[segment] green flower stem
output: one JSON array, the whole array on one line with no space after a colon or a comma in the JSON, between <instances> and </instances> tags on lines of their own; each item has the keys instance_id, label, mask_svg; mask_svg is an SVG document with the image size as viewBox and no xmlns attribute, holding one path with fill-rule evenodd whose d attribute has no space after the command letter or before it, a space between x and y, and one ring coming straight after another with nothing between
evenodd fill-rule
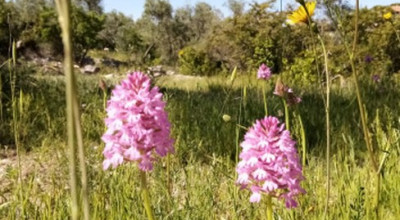
<instances>
[{"instance_id":1,"label":"green flower stem","mask_svg":"<svg viewBox=\"0 0 400 220\"><path fill-rule=\"evenodd\" d=\"M151 206L149 193L147 185L148 184L147 181L146 174L144 171L140 171L141 181L142 193L142 197L144 204L143 204L147 214L148 220L154 220L154 217Z\"/></svg>"},{"instance_id":2,"label":"green flower stem","mask_svg":"<svg viewBox=\"0 0 400 220\"><path fill-rule=\"evenodd\" d=\"M320 43L323 50L324 58L324 63L326 79L326 100L323 95L322 98L325 104L326 120L326 134L327 138L326 153L327 172L326 176L327 180L326 199L324 214L324 219L327 219L329 214L328 212L330 192L330 82L330 76L328 68L328 59L326 50L325 45L322 38L319 33L317 27L314 28L317 32L317 37ZM310 31L311 35L314 36L313 28L312 24L312 20L307 8L303 2L308 19L308 24ZM315 43L313 43L314 45L314 53L316 57L316 62L318 61L315 47ZM317 66L318 78L320 78L320 73L319 68L317 63ZM305 161L302 162L305 163Z\"/></svg>"},{"instance_id":3,"label":"green flower stem","mask_svg":"<svg viewBox=\"0 0 400 220\"><path fill-rule=\"evenodd\" d=\"M168 198L167 207L167 211L170 212L171 210L171 205L172 185L171 181L170 172L171 161L170 154L167 154L166 159L166 173L167 191L167 200Z\"/></svg>"},{"instance_id":4,"label":"green flower stem","mask_svg":"<svg viewBox=\"0 0 400 220\"><path fill-rule=\"evenodd\" d=\"M305 131L303 123L302 118L297 108L296 107L296 111L298 119L300 126L301 143L302 147L302 166L304 167L306 164L306 138Z\"/></svg>"},{"instance_id":5,"label":"green flower stem","mask_svg":"<svg viewBox=\"0 0 400 220\"><path fill-rule=\"evenodd\" d=\"M171 163L170 165L171 161L170 154L167 154L166 168L167 176L167 184L168 194L169 198L171 198L172 186L170 174L170 169Z\"/></svg>"},{"instance_id":6,"label":"green flower stem","mask_svg":"<svg viewBox=\"0 0 400 220\"><path fill-rule=\"evenodd\" d=\"M377 180L376 178L377 183L375 193L375 208L374 206L375 210L376 218L377 220L381 219L380 216L379 204L380 194L381 181L381 177L380 172L375 174L377 175L376 176Z\"/></svg>"},{"instance_id":7,"label":"green flower stem","mask_svg":"<svg viewBox=\"0 0 400 220\"><path fill-rule=\"evenodd\" d=\"M103 90L103 107L105 111L107 107L107 90L105 90L107 89Z\"/></svg>"},{"instance_id":8,"label":"green flower stem","mask_svg":"<svg viewBox=\"0 0 400 220\"><path fill-rule=\"evenodd\" d=\"M272 198L269 194L267 197L267 208L266 210L267 220L273 220L273 211L272 202Z\"/></svg>"},{"instance_id":9,"label":"green flower stem","mask_svg":"<svg viewBox=\"0 0 400 220\"><path fill-rule=\"evenodd\" d=\"M285 116L285 123L286 129L290 131L290 127L289 116L289 111L287 103L285 99L286 98L282 98L283 104L284 104Z\"/></svg>"},{"instance_id":10,"label":"green flower stem","mask_svg":"<svg viewBox=\"0 0 400 220\"><path fill-rule=\"evenodd\" d=\"M265 116L268 116L267 99L266 96L266 86L264 81L262 88L263 98L264 104Z\"/></svg>"}]
</instances>

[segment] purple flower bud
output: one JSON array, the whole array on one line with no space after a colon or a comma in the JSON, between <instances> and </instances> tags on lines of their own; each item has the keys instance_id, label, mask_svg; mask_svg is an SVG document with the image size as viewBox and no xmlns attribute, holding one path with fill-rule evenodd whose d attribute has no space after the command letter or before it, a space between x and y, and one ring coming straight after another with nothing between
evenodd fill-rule
<instances>
[{"instance_id":1,"label":"purple flower bud","mask_svg":"<svg viewBox=\"0 0 400 220\"><path fill-rule=\"evenodd\" d=\"M269 67L263 63L259 68L257 75L258 79L262 79L267 80L271 77L271 71Z\"/></svg>"},{"instance_id":2,"label":"purple flower bud","mask_svg":"<svg viewBox=\"0 0 400 220\"><path fill-rule=\"evenodd\" d=\"M372 76L372 80L376 83L379 83L381 81L381 77L379 75L375 74Z\"/></svg>"},{"instance_id":3,"label":"purple flower bud","mask_svg":"<svg viewBox=\"0 0 400 220\"><path fill-rule=\"evenodd\" d=\"M365 62L367 63L371 63L373 61L373 57L369 55L366 55L364 59Z\"/></svg>"}]
</instances>

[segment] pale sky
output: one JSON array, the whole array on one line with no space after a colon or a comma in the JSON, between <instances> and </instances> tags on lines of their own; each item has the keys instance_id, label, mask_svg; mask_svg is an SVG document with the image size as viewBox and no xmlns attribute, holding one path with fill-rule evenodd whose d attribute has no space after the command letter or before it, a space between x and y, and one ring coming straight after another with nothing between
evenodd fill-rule
<instances>
[{"instance_id":1,"label":"pale sky","mask_svg":"<svg viewBox=\"0 0 400 220\"><path fill-rule=\"evenodd\" d=\"M102 2L105 12L109 12L115 10L123 13L128 16L132 17L135 19L139 18L142 14L145 0L104 0ZM174 9L187 5L194 5L198 2L205 2L209 4L213 7L220 10L225 16L230 15L228 7L226 5L227 0L169 0ZM377 5L389 5L395 3L400 3L400 0L360 0L360 7L371 7ZM289 3L293 4L296 1L292 0L282 0L283 8ZM279 10L280 0L277 0L276 6L276 10ZM264 2L264 0L254 0L257 2ZM244 0L247 4L254 1L248 1ZM348 2L355 2L355 0L347 1Z\"/></svg>"}]
</instances>

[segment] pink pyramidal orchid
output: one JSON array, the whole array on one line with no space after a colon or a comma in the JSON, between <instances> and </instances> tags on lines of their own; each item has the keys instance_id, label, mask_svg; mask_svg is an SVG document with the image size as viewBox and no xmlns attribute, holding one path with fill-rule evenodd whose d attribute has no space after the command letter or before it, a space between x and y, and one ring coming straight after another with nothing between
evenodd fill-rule
<instances>
[{"instance_id":1,"label":"pink pyramidal orchid","mask_svg":"<svg viewBox=\"0 0 400 220\"><path fill-rule=\"evenodd\" d=\"M263 63L264 64L261 64L258 70L257 77L258 79L262 79L267 80L271 77L271 71L269 67Z\"/></svg>"},{"instance_id":2,"label":"pink pyramidal orchid","mask_svg":"<svg viewBox=\"0 0 400 220\"><path fill-rule=\"evenodd\" d=\"M242 149L240 156L241 161L238 164L236 169L238 173L237 183L243 188L249 189L252 193L250 198L250 202L259 202L263 193L284 200L288 208L296 207L297 203L294 198L300 194L305 192L300 185L300 181L304 179L301 167L295 146L295 142L291 139L289 131L285 129L284 123L282 125L276 117L269 116L257 121L247 132L241 145Z\"/></svg>"},{"instance_id":3,"label":"pink pyramidal orchid","mask_svg":"<svg viewBox=\"0 0 400 220\"><path fill-rule=\"evenodd\" d=\"M107 129L102 139L105 143L103 169L106 170L111 166L115 168L124 162L129 161L137 162L142 171L151 171L157 155L163 157L170 153L174 153L173 141L170 137L170 125L167 114L164 109L166 103L162 101L162 95L159 91L158 87L151 87L151 82L149 77L140 72L135 72L128 75L126 79L122 80L121 84L116 86L112 93L111 97L107 104L107 117L105 121Z\"/></svg>"}]
</instances>

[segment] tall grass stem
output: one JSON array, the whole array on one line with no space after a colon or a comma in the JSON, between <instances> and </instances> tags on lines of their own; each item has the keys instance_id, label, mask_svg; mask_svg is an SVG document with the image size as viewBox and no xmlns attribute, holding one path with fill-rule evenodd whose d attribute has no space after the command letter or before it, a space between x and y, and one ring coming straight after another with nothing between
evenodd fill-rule
<instances>
[{"instance_id":1,"label":"tall grass stem","mask_svg":"<svg viewBox=\"0 0 400 220\"><path fill-rule=\"evenodd\" d=\"M17 58L16 53L16 45L15 41L12 41L11 45L11 59L8 60L9 64L10 84L11 93L12 115L12 126L14 137L14 142L16 150L17 159L18 173L19 199L21 203L21 211L23 217L25 214L23 198L23 183L22 174L21 155L19 132L19 128L20 126L18 114L18 109L15 90L16 88L16 62ZM22 102L21 98L19 101Z\"/></svg>"},{"instance_id":2,"label":"tall grass stem","mask_svg":"<svg viewBox=\"0 0 400 220\"><path fill-rule=\"evenodd\" d=\"M353 74L353 78L356 89L356 94L358 102L364 137L365 142L369 155L372 165L372 167L375 173L377 182L375 190L375 204L376 218L379 219L379 199L381 180L379 169L373 150L372 142L370 136L368 127L365 107L363 103L361 94L358 81L358 75L357 70L355 64L355 56L357 44L358 34L358 29L359 7L359 0L356 0L355 23L355 30L352 48L351 52L348 51L350 58L350 62Z\"/></svg>"},{"instance_id":3,"label":"tall grass stem","mask_svg":"<svg viewBox=\"0 0 400 220\"><path fill-rule=\"evenodd\" d=\"M76 159L76 149L75 144L77 144L80 163L82 187L83 199L84 219L86 220L90 219L89 212L89 205L87 187L87 178L83 145L80 123L79 103L77 97L75 76L73 70L73 56L72 47L70 10L71 10L70 0L56 0L56 5L58 13L58 17L62 32L62 37L64 48L64 71L66 78L66 99L67 105L66 109L67 115L67 132L68 136L69 158L70 161L69 166L70 177L71 197L72 202L71 207L71 216L73 220L79 219L79 210L78 199L79 197L77 180Z\"/></svg>"},{"instance_id":4,"label":"tall grass stem","mask_svg":"<svg viewBox=\"0 0 400 220\"><path fill-rule=\"evenodd\" d=\"M324 63L326 79L326 101L325 105L326 121L326 164L327 168L326 173L327 184L326 193L326 197L324 215L324 219L327 219L329 216L329 211L330 187L331 183L330 182L330 132L330 86L331 82L330 77L328 66L328 58L327 53L324 42L321 36L318 33L318 39L321 45L323 51L324 59Z\"/></svg>"},{"instance_id":5,"label":"tall grass stem","mask_svg":"<svg viewBox=\"0 0 400 220\"><path fill-rule=\"evenodd\" d=\"M74 100L73 98L74 104L74 126L76 130L76 138L78 149L79 164L81 173L82 196L83 202L83 208L84 216L85 220L89 220L90 216L90 211L88 193L88 189L87 185L88 185L87 171L85 161L86 161L85 156L84 150L82 133L82 129L80 121L80 114L78 100L76 96L76 94L74 94ZM76 85L76 83L73 84Z\"/></svg>"}]
</instances>

